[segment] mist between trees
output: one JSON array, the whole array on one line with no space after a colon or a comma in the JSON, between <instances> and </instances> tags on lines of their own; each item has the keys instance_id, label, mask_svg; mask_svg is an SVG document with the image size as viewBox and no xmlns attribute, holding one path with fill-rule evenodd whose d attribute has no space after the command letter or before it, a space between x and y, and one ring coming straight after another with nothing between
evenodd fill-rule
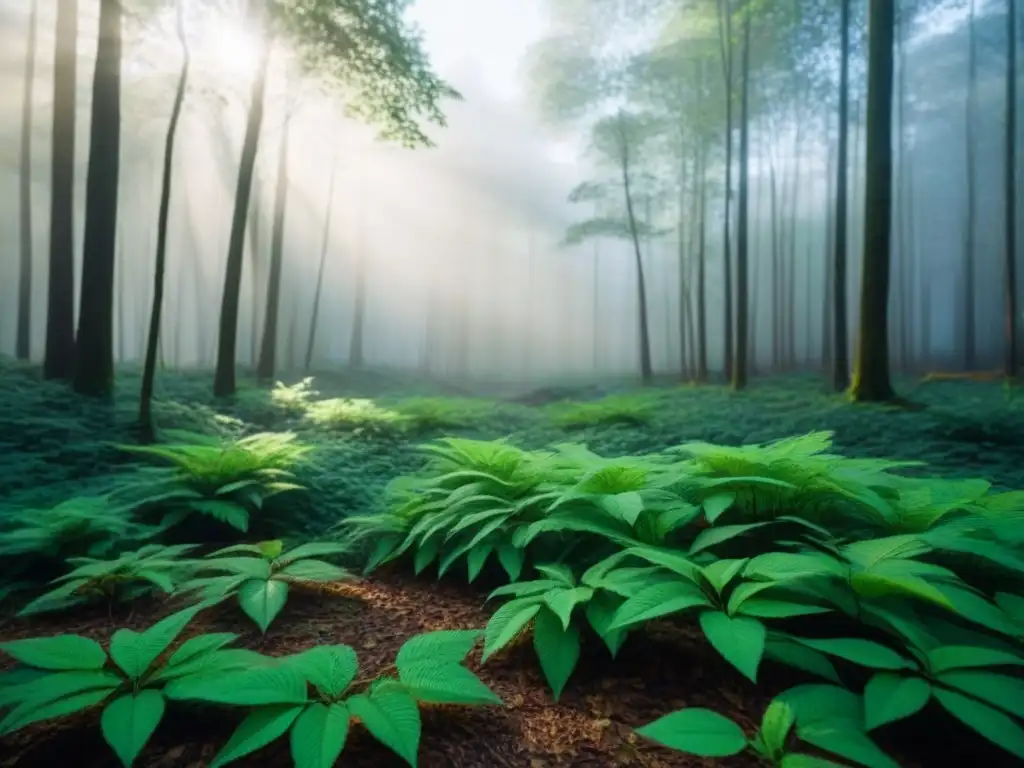
<instances>
[{"instance_id":1,"label":"mist between trees","mask_svg":"<svg viewBox=\"0 0 1024 768\"><path fill-rule=\"evenodd\" d=\"M502 102L468 69L439 78L403 14L407 3L356 3L366 25L341 44L333 2L315 3L323 17L291 16L291 4L185 0L182 24L191 62L172 158L159 360L166 367L214 366L227 390L225 366L262 364L265 376L336 364L416 368L446 376L537 382L555 378L668 373L693 378L787 370L827 368L835 358L835 282L843 4L832 1L547 0L548 35L523 54L524 103ZM64 336L49 342L53 375L71 377L72 319L87 318L88 358L141 363L147 348L167 129L182 71L174 2L94 0L56 3L7 0L0 9L0 249L0 351L43 360L55 322ZM1007 348L1007 260L1016 259L1006 215L1016 194L1005 171L1019 164L1007 128L1012 30L1004 0L918 0L897 3L892 15L891 250L887 358L896 372L1015 367ZM852 368L860 318L866 212L873 202L867 183L868 1L848 3L846 342ZM224 348L225 278L233 224L241 243L235 349ZM249 206L236 217L247 126L255 156ZM54 216L73 215L73 235L54 260ZM76 374L82 391L104 391L113 369ZM49 268L74 261L55 287ZM90 194L97 210L92 236L86 224ZM95 290L94 302L81 312L81 297ZM62 184L54 209L52 180Z\"/></svg>"}]
</instances>

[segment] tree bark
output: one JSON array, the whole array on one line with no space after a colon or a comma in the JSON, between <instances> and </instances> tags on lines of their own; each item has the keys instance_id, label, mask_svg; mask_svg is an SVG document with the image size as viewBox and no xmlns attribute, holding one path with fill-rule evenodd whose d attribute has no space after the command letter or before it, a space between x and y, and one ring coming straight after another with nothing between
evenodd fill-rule
<instances>
[{"instance_id":1,"label":"tree bark","mask_svg":"<svg viewBox=\"0 0 1024 768\"><path fill-rule=\"evenodd\" d=\"M733 74L731 36L731 6L729 0L718 0L718 19L721 57L722 61L726 103L725 116L725 173L723 231L723 272L724 348L724 375L727 380L732 379L733 351L734 343L731 238L731 204L733 108L732 100L733 92Z\"/></svg>"},{"instance_id":2,"label":"tree bark","mask_svg":"<svg viewBox=\"0 0 1024 768\"><path fill-rule=\"evenodd\" d=\"M23 89L19 178L20 214L20 258L16 338L16 359L24 361L29 360L31 352L31 325L33 266L32 168L33 102L37 41L38 0L33 0L29 20L28 41Z\"/></svg>"},{"instance_id":3,"label":"tree bark","mask_svg":"<svg viewBox=\"0 0 1024 768\"><path fill-rule=\"evenodd\" d=\"M849 368L847 304L848 234L847 230L848 214L848 191L849 88L850 30L850 0L841 0L841 45L838 126L838 140L835 182L835 230L833 234L832 289L832 335L831 354L832 386L837 391L844 391L849 385Z\"/></svg>"},{"instance_id":4,"label":"tree bark","mask_svg":"<svg viewBox=\"0 0 1024 768\"><path fill-rule=\"evenodd\" d=\"M892 176L892 119L894 36L894 7L890 0L870 0L869 21L867 122L864 243L858 343L850 396L856 402L889 401L895 398L890 379L888 340L888 303L890 279Z\"/></svg>"},{"instance_id":5,"label":"tree bark","mask_svg":"<svg viewBox=\"0 0 1024 768\"><path fill-rule=\"evenodd\" d=\"M970 0L969 9L968 33L969 37L967 102L965 108L965 123L966 203L963 263L964 363L967 370L974 370L977 364L976 276L974 262L976 207L976 155L975 124L977 101L977 39L975 17L975 0Z\"/></svg>"},{"instance_id":6,"label":"tree bark","mask_svg":"<svg viewBox=\"0 0 1024 768\"><path fill-rule=\"evenodd\" d=\"M75 360L74 390L80 394L99 396L112 396L114 383L113 314L120 158L122 31L122 9L120 0L100 0L98 47L93 85L81 293Z\"/></svg>"},{"instance_id":7,"label":"tree bark","mask_svg":"<svg viewBox=\"0 0 1024 768\"><path fill-rule=\"evenodd\" d=\"M740 172L738 198L738 224L737 253L736 342L732 381L733 390L746 388L748 376L748 269L749 224L749 104L751 11L748 7L744 12L741 107L742 111L739 154Z\"/></svg>"}]
</instances>

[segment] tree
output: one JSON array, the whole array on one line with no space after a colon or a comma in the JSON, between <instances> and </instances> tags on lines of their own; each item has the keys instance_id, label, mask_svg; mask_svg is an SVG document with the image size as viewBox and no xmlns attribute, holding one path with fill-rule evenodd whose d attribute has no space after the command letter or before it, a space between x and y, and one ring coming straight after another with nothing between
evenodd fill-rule
<instances>
[{"instance_id":1,"label":"tree","mask_svg":"<svg viewBox=\"0 0 1024 768\"><path fill-rule=\"evenodd\" d=\"M73 385L77 393L104 397L112 393L114 381L113 319L120 155L122 28L122 8L120 0L100 0L99 36L92 94L92 111L86 197L86 214L81 292Z\"/></svg>"},{"instance_id":2,"label":"tree","mask_svg":"<svg viewBox=\"0 0 1024 768\"><path fill-rule=\"evenodd\" d=\"M319 320L319 312L324 280L327 256L330 249L331 225L333 216L338 159L334 157L331 164L331 170L325 214L321 251L317 273L311 315L310 327L304 361L304 371L308 374L312 365Z\"/></svg>"},{"instance_id":3,"label":"tree","mask_svg":"<svg viewBox=\"0 0 1024 768\"><path fill-rule=\"evenodd\" d=\"M46 379L70 379L74 371L75 339L74 310L74 206L78 9L78 0L63 0L57 4L54 66L50 230L50 242L46 341L43 372Z\"/></svg>"},{"instance_id":4,"label":"tree","mask_svg":"<svg viewBox=\"0 0 1024 768\"><path fill-rule=\"evenodd\" d=\"M459 98L459 94L432 71L416 31L403 18L411 0L311 0L297 5L293 0L262 0L253 4L253 13L265 32L264 50L253 83L237 184L221 305L214 389L216 397L234 394L238 320L246 222L263 111L268 62L272 41L279 37L293 42L301 63L327 83L345 90L348 113L378 128L381 137L411 147L431 144L420 122L446 125L439 105L444 98Z\"/></svg>"},{"instance_id":5,"label":"tree","mask_svg":"<svg viewBox=\"0 0 1024 768\"><path fill-rule=\"evenodd\" d=\"M20 360L28 360L30 356L31 328L31 307L33 272L32 164L33 106L37 37L38 0L33 0L29 20L29 28L23 91L19 180L20 210L20 269L19 273L16 342L16 357Z\"/></svg>"},{"instance_id":6,"label":"tree","mask_svg":"<svg viewBox=\"0 0 1024 768\"><path fill-rule=\"evenodd\" d=\"M185 0L177 0L176 13L176 32L183 56L165 140L159 209L156 233L157 237L153 284L153 292L140 395L140 403L138 421L144 438L151 441L154 436L154 426L152 414L152 400L161 327L161 318L164 295L169 214L171 200L175 142L189 79L191 56L184 22Z\"/></svg>"},{"instance_id":7,"label":"tree","mask_svg":"<svg viewBox=\"0 0 1024 768\"><path fill-rule=\"evenodd\" d=\"M832 284L832 343L831 348L832 384L836 391L844 391L849 385L848 334L847 322L848 178L849 99L850 93L849 75L850 59L850 10L851 0L841 0L840 21L841 36L838 123L838 142L835 172L835 205L833 243Z\"/></svg>"},{"instance_id":8,"label":"tree","mask_svg":"<svg viewBox=\"0 0 1024 768\"><path fill-rule=\"evenodd\" d=\"M750 92L750 38L752 8L748 5L744 11L743 26L742 79L741 101L742 117L739 154L740 173L738 203L737 268L736 336L735 357L732 373L732 387L738 390L746 387L748 362L748 328L749 200L749 174Z\"/></svg>"},{"instance_id":9,"label":"tree","mask_svg":"<svg viewBox=\"0 0 1024 768\"><path fill-rule=\"evenodd\" d=\"M850 396L856 402L889 401L895 398L890 379L888 340L888 306L890 275L892 176L892 114L895 25L895 10L890 0L869 0L869 32L866 161L863 270L860 303L860 326Z\"/></svg>"},{"instance_id":10,"label":"tree","mask_svg":"<svg viewBox=\"0 0 1024 768\"><path fill-rule=\"evenodd\" d=\"M1017 290L1016 247L1017 185L1016 181L1017 163L1016 145L1017 103L1016 71L1017 61L1017 0L1007 0L1007 57L1006 82L1006 107L1004 169L1004 321L1006 337L1004 341L1004 374L1009 379L1016 378L1018 365L1017 354Z\"/></svg>"}]
</instances>

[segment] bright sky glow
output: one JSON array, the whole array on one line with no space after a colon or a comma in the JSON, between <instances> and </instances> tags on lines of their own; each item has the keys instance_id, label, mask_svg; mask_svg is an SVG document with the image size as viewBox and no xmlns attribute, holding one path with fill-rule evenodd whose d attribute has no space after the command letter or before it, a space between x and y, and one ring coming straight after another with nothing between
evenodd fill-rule
<instances>
[{"instance_id":1,"label":"bright sky glow","mask_svg":"<svg viewBox=\"0 0 1024 768\"><path fill-rule=\"evenodd\" d=\"M202 32L202 39L199 45L203 52L209 54L219 69L228 76L246 76L255 71L260 57L260 45L256 37L234 19L223 16L219 16L209 22Z\"/></svg>"}]
</instances>

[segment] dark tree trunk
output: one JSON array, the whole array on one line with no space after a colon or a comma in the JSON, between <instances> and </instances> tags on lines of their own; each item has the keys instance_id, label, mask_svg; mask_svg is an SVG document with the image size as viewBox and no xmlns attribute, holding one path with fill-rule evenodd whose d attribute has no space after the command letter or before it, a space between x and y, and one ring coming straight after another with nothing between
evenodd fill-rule
<instances>
[{"instance_id":1,"label":"dark tree trunk","mask_svg":"<svg viewBox=\"0 0 1024 768\"><path fill-rule=\"evenodd\" d=\"M849 363L847 314L848 191L849 88L850 30L850 0L841 0L841 44L837 156L835 182L835 230L833 234L834 258L832 262L832 335L831 354L832 386L837 391L844 391L849 385Z\"/></svg>"},{"instance_id":2,"label":"dark tree trunk","mask_svg":"<svg viewBox=\"0 0 1024 768\"><path fill-rule=\"evenodd\" d=\"M98 47L93 87L81 293L75 360L74 390L82 395L110 396L114 385L113 318L120 156L122 25L122 9L120 0L100 0Z\"/></svg>"},{"instance_id":3,"label":"dark tree trunk","mask_svg":"<svg viewBox=\"0 0 1024 768\"><path fill-rule=\"evenodd\" d=\"M857 353L850 394L855 401L889 401L895 398L890 379L888 340L888 309L892 215L892 121L894 34L894 7L890 0L870 0L869 25L867 124L865 196L866 200L862 279Z\"/></svg>"},{"instance_id":4,"label":"dark tree trunk","mask_svg":"<svg viewBox=\"0 0 1024 768\"><path fill-rule=\"evenodd\" d=\"M237 337L246 226L256 159L265 106L265 94L272 39L269 27L265 31L264 46L251 89L249 110L243 144L237 184L220 313L216 369L214 381L214 396L221 397L234 395L236 388L236 369ZM262 2L254 2L252 8L258 22L265 16Z\"/></svg>"},{"instance_id":5,"label":"dark tree trunk","mask_svg":"<svg viewBox=\"0 0 1024 768\"><path fill-rule=\"evenodd\" d=\"M184 22L184 12L185 0L178 0L176 11L176 33L182 49L183 59L165 140L160 199L156 234L157 238L153 283L153 292L140 395L139 426L145 439L150 440L154 438L155 427L152 415L152 405L165 285L167 239L173 175L175 141L187 88L191 59Z\"/></svg>"},{"instance_id":6,"label":"dark tree trunk","mask_svg":"<svg viewBox=\"0 0 1024 768\"><path fill-rule=\"evenodd\" d=\"M640 369L642 382L649 385L653 377L650 342L646 286L641 248L630 178L631 168L627 137L622 136L620 150L622 154L621 169L625 204L634 252L637 282Z\"/></svg>"},{"instance_id":7,"label":"dark tree trunk","mask_svg":"<svg viewBox=\"0 0 1024 768\"><path fill-rule=\"evenodd\" d=\"M70 379L74 372L75 332L74 321L74 205L78 11L78 0L62 0L57 5L54 76L51 181L50 242L46 340L44 363L44 377L48 379Z\"/></svg>"},{"instance_id":8,"label":"dark tree trunk","mask_svg":"<svg viewBox=\"0 0 1024 768\"><path fill-rule=\"evenodd\" d=\"M32 169L33 102L37 41L38 0L33 0L29 21L29 32L23 90L19 179L20 231L20 255L16 339L16 358L27 362L31 353L31 324L33 265Z\"/></svg>"},{"instance_id":9,"label":"dark tree trunk","mask_svg":"<svg viewBox=\"0 0 1024 768\"><path fill-rule=\"evenodd\" d=\"M1017 208L1016 159L1017 95L1016 79L1017 19L1016 0L1007 0L1007 37L1006 107L1007 117L1005 125L1004 186L1004 321L1005 328L1004 351L1004 373L1007 378L1016 378L1018 365L1017 354L1017 282L1016 259L1017 241L1016 222Z\"/></svg>"},{"instance_id":10,"label":"dark tree trunk","mask_svg":"<svg viewBox=\"0 0 1024 768\"><path fill-rule=\"evenodd\" d=\"M748 372L748 262L749 230L749 119L750 43L751 13L749 7L744 13L741 108L742 112L739 155L740 171L738 201L736 334L735 358L732 374L732 387L737 390L745 388L747 384Z\"/></svg>"},{"instance_id":11,"label":"dark tree trunk","mask_svg":"<svg viewBox=\"0 0 1024 768\"><path fill-rule=\"evenodd\" d=\"M977 364L976 272L974 263L976 208L976 148L975 125L977 101L977 41L974 0L970 0L970 12L968 26L969 43L968 60L968 87L965 111L966 162L966 211L963 253L964 341L964 363L968 371L974 370Z\"/></svg>"},{"instance_id":12,"label":"dark tree trunk","mask_svg":"<svg viewBox=\"0 0 1024 768\"><path fill-rule=\"evenodd\" d=\"M733 112L733 73L731 39L731 3L727 0L718 0L719 33L725 92L725 172L723 235L723 270L724 350L724 375L727 380L731 380L734 355L733 297L732 278L731 233L732 152Z\"/></svg>"},{"instance_id":13,"label":"dark tree trunk","mask_svg":"<svg viewBox=\"0 0 1024 768\"><path fill-rule=\"evenodd\" d=\"M282 131L281 144L279 150L271 242L270 264L267 282L266 300L261 347L256 371L257 379L264 381L271 379L275 376L279 317L279 313L283 259L284 231L287 211L289 138L290 116L286 116Z\"/></svg>"}]
</instances>

